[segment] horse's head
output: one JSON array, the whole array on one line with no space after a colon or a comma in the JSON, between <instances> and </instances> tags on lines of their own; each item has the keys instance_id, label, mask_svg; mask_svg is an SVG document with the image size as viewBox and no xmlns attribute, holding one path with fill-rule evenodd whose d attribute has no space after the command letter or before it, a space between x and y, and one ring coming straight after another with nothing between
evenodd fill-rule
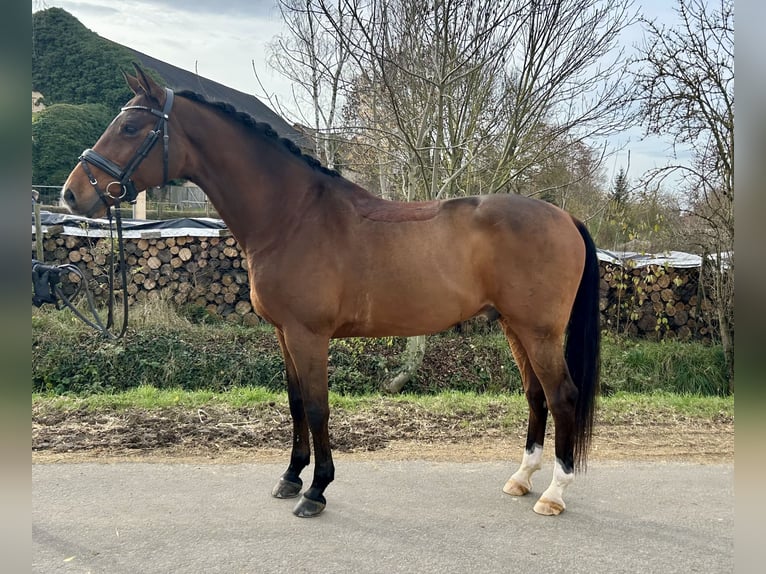
<instances>
[{"instance_id":1,"label":"horse's head","mask_svg":"<svg viewBox=\"0 0 766 574\"><path fill-rule=\"evenodd\" d=\"M158 186L167 183L169 167L173 162L168 149L168 120L173 101L173 92L160 86L143 71L138 65L134 64L138 75L131 76L123 72L124 77L135 95L112 121L93 147L83 152L78 163L67 178L61 192L62 202L74 213L92 217L100 217L117 201L134 201L138 193L150 186Z\"/></svg>"}]
</instances>

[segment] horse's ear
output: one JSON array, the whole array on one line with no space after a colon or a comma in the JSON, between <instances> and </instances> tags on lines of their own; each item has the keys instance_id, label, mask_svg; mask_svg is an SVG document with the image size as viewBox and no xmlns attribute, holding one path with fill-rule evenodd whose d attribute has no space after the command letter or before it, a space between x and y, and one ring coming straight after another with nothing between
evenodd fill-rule
<instances>
[{"instance_id":1,"label":"horse's ear","mask_svg":"<svg viewBox=\"0 0 766 574\"><path fill-rule=\"evenodd\" d=\"M126 82L134 93L137 95L144 92L144 90L141 86L137 77L131 76L124 70L121 69L122 74Z\"/></svg>"},{"instance_id":2,"label":"horse's ear","mask_svg":"<svg viewBox=\"0 0 766 574\"><path fill-rule=\"evenodd\" d=\"M138 74L136 78L134 78L139 88L144 93L148 96L153 98L160 103L164 102L165 90L147 74L144 71L137 63L133 62L133 65ZM133 88L133 84L128 80L129 85ZM136 89L132 90L137 93Z\"/></svg>"}]
</instances>

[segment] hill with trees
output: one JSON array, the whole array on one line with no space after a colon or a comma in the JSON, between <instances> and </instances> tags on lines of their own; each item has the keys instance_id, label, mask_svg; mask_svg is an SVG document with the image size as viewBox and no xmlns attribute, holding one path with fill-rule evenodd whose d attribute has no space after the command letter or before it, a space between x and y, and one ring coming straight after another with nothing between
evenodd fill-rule
<instances>
[{"instance_id":1,"label":"hill with trees","mask_svg":"<svg viewBox=\"0 0 766 574\"><path fill-rule=\"evenodd\" d=\"M120 69L130 69L135 58L132 52L123 46L102 38L88 29L62 8L50 8L32 14L32 91L42 93L42 110L32 113L32 154L33 184L57 186L62 184L82 150L93 145L113 117L115 111L129 98L131 93L122 76Z\"/></svg>"},{"instance_id":2,"label":"hill with trees","mask_svg":"<svg viewBox=\"0 0 766 574\"><path fill-rule=\"evenodd\" d=\"M122 76L120 69L132 69L131 62L136 58L129 49L99 36L79 22L76 18L61 8L51 8L32 14L32 89L43 94L45 106L61 103L78 104L101 104L112 110L119 108L132 94Z\"/></svg>"},{"instance_id":3,"label":"hill with trees","mask_svg":"<svg viewBox=\"0 0 766 574\"><path fill-rule=\"evenodd\" d=\"M38 103L33 114L33 185L60 186L82 150L93 145L117 111L132 95L122 76L121 70L133 71L133 62L137 62L157 80L175 90L189 90L205 94L210 100L227 102L259 121L268 123L282 136L305 148L304 136L254 96L231 88L101 37L87 28L68 12L60 8L49 8L32 14L32 82L33 100Z\"/></svg>"}]
</instances>

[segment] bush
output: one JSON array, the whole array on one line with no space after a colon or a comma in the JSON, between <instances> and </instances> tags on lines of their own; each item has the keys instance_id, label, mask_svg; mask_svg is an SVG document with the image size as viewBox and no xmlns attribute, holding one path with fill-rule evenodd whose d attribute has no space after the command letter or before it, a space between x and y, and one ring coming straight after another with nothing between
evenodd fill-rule
<instances>
[{"instance_id":1,"label":"bush","mask_svg":"<svg viewBox=\"0 0 766 574\"><path fill-rule=\"evenodd\" d=\"M33 333L33 390L43 392L85 394L120 391L147 385L157 388L183 388L187 390L208 390L219 391L242 386L260 386L275 390L283 389L283 366L274 334L255 329L221 329L207 326L182 329L157 329L129 332L122 341L112 342L94 333L86 333L73 336L60 333Z\"/></svg>"},{"instance_id":2,"label":"bush","mask_svg":"<svg viewBox=\"0 0 766 574\"><path fill-rule=\"evenodd\" d=\"M145 385L161 388L222 391L235 387L256 386L278 391L285 390L283 363L272 327L250 327L227 324L197 324L162 309L131 310L131 328L125 338L116 342L106 340L77 321L69 311L33 311L33 391L61 394L88 394L121 391ZM664 391L705 395L726 395L728 387L723 353L721 347L694 343L633 341L606 335L602 345L602 393L607 394L619 391L640 392ZM450 390L483 393L519 393L522 389L520 377L504 337L498 333L461 334L446 332L429 338L423 366L403 391L416 394L435 394ZM396 374L406 339L396 337L377 339L343 339L330 342L328 381L330 389L340 394L353 395L378 393L383 381Z\"/></svg>"},{"instance_id":3,"label":"bush","mask_svg":"<svg viewBox=\"0 0 766 574\"><path fill-rule=\"evenodd\" d=\"M724 354L721 345L709 345L698 342L688 342L670 341L651 342L643 340L631 340L607 335L602 345L602 368L601 372L602 390L604 394L619 391L647 393L657 391L665 391L682 394L692 394L722 396L727 396L729 387Z\"/></svg>"}]
</instances>

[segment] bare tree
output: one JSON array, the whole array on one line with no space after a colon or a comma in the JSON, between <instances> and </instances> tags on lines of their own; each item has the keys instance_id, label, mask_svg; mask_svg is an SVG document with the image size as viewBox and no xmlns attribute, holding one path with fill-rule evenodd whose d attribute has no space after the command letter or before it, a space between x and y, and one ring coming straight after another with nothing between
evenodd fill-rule
<instances>
[{"instance_id":1,"label":"bare tree","mask_svg":"<svg viewBox=\"0 0 766 574\"><path fill-rule=\"evenodd\" d=\"M694 237L703 255L709 258L711 264L705 267L711 297L716 307L717 328L726 358L733 390L733 335L734 145L734 0L677 0L676 9L679 19L678 25L668 27L643 19L646 35L636 73L642 118L648 133L673 135L673 148L682 147L691 149L692 159L688 164L675 161L648 174L647 179L662 180L673 174L679 176L688 195L686 208L691 218L696 220L693 230Z\"/></svg>"},{"instance_id":2,"label":"bare tree","mask_svg":"<svg viewBox=\"0 0 766 574\"><path fill-rule=\"evenodd\" d=\"M493 187L528 194L525 190L526 173L549 160L584 144L592 147L598 139L621 131L634 120L629 102L631 96L624 48L619 44L622 33L637 21L632 0L531 0L524 5L520 44L516 47L510 69L506 76L502 109L507 117L502 157L509 160L498 164L493 176Z\"/></svg>"},{"instance_id":3,"label":"bare tree","mask_svg":"<svg viewBox=\"0 0 766 574\"><path fill-rule=\"evenodd\" d=\"M269 45L271 66L293 82L294 88L293 96L296 107L300 109L308 102L311 118L303 117L302 121L311 128L315 146L314 152L330 169L335 167L338 148L337 125L339 120L343 83L349 75L347 68L350 62L348 39L354 36L354 20L349 17L351 11L358 9L359 0L341 0L333 5L322 3L322 10L318 10L318 3L314 0L279 0L280 12L289 32L277 36ZM332 26L338 26L339 34L329 23L325 15L332 18Z\"/></svg>"},{"instance_id":4,"label":"bare tree","mask_svg":"<svg viewBox=\"0 0 766 574\"><path fill-rule=\"evenodd\" d=\"M334 35L331 45L343 46L355 65L343 67L354 76L346 76L346 130L356 142L366 146L362 157L374 159L367 171L376 172L383 196L414 200L435 199L479 193L512 192L539 193L531 187L543 166L558 164L572 168L571 174L550 183L562 201L570 201L574 192L592 191L593 186L574 186L585 179L581 168L587 164L592 182L599 163L577 161L590 140L623 129L627 120L624 53L617 47L621 32L633 23L632 0L434 0L428 3L417 0L304 0L290 13L321 20ZM321 58L308 52L297 60L302 71L310 92ZM312 31L303 27L292 32L310 39ZM423 353L411 352L416 361Z\"/></svg>"},{"instance_id":5,"label":"bare tree","mask_svg":"<svg viewBox=\"0 0 766 574\"><path fill-rule=\"evenodd\" d=\"M364 138L381 143L387 161L378 164L391 166L391 178L399 181L404 199L431 199L460 194L460 179L471 167L471 163L483 154L475 152L488 147L492 134L485 128L489 118L488 109L497 109L497 87L503 75L502 63L517 34L516 6L512 3L491 4L466 0L444 0L426 4L401 0L388 2L372 1L364 11L355 12L361 36L354 49L360 72L350 98L349 117Z\"/></svg>"},{"instance_id":6,"label":"bare tree","mask_svg":"<svg viewBox=\"0 0 766 574\"><path fill-rule=\"evenodd\" d=\"M505 191L529 194L538 193L529 186L540 166L582 145L623 128L630 121L624 52L617 47L620 34L635 21L631 0L520 0L498 3L463 0L444 0L427 4L403 0L371 3L358 17L364 41L352 50L360 60L357 90L364 93L353 98L357 123L369 131L376 117L375 132L384 131L388 140L387 153L399 149L397 172L407 199L441 198L456 195Z\"/></svg>"}]
</instances>

